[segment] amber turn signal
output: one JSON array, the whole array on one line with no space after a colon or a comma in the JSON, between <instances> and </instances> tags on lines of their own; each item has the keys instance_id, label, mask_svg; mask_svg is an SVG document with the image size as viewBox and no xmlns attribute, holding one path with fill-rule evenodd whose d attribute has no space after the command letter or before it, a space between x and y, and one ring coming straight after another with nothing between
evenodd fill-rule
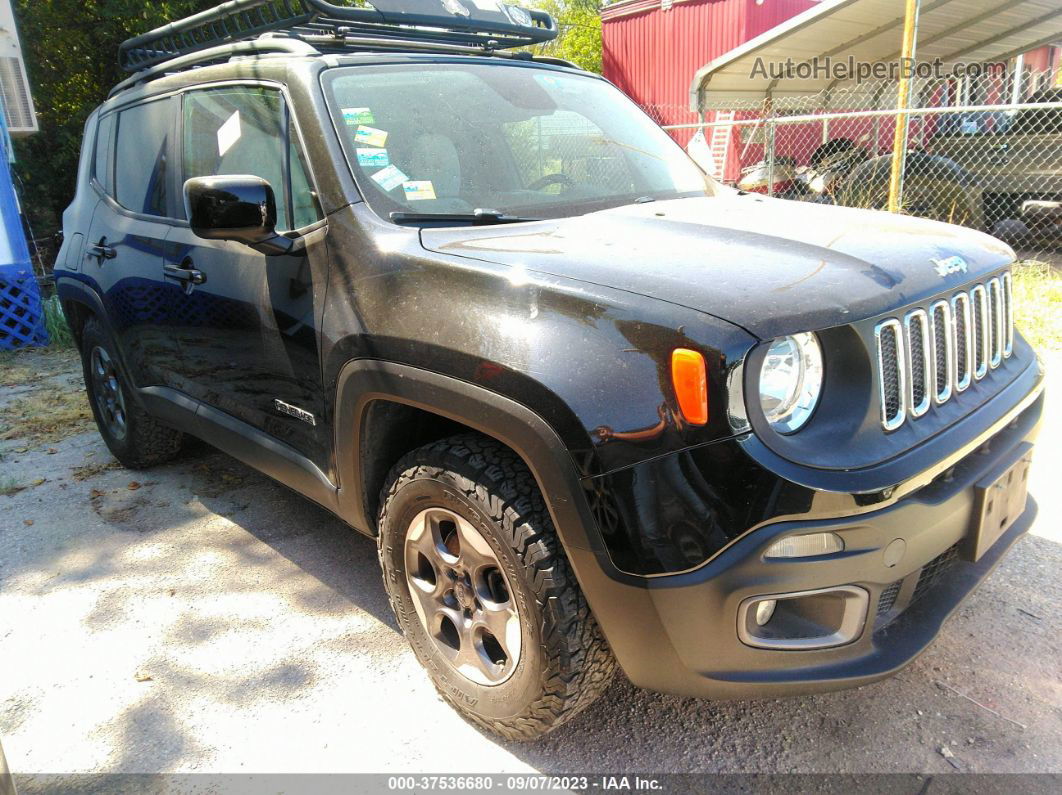
<instances>
[{"instance_id":1,"label":"amber turn signal","mask_svg":"<svg viewBox=\"0 0 1062 795\"><path fill-rule=\"evenodd\" d=\"M678 348L672 352L672 379L681 412L686 421L695 425L705 425L708 421L708 401L706 367L704 357L698 352L688 349Z\"/></svg>"}]
</instances>

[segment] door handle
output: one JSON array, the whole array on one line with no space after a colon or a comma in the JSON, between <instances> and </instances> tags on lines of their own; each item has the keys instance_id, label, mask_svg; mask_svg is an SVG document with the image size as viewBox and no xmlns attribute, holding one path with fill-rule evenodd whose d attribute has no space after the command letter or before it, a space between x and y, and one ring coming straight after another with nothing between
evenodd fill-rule
<instances>
[{"instance_id":1,"label":"door handle","mask_svg":"<svg viewBox=\"0 0 1062 795\"><path fill-rule=\"evenodd\" d=\"M116 249L108 245L105 236L97 244L89 246L87 250L87 256L96 258L101 266L107 260L115 259L117 255Z\"/></svg>"},{"instance_id":2,"label":"door handle","mask_svg":"<svg viewBox=\"0 0 1062 795\"><path fill-rule=\"evenodd\" d=\"M168 265L164 266L164 276L169 279L181 282L185 293L190 294L195 287L207 283L207 277L205 273L193 267L193 262L190 258L186 258L180 265Z\"/></svg>"}]
</instances>

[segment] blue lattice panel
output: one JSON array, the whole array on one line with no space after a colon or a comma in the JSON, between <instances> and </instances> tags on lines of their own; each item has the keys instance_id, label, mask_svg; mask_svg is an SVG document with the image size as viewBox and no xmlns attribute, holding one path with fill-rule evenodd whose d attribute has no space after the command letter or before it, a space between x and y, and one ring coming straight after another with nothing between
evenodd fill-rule
<instances>
[{"instance_id":1,"label":"blue lattice panel","mask_svg":"<svg viewBox=\"0 0 1062 795\"><path fill-rule=\"evenodd\" d=\"M0 270L0 350L10 350L31 346L46 346L49 341L45 324L44 311L36 279L30 270L6 271Z\"/></svg>"}]
</instances>

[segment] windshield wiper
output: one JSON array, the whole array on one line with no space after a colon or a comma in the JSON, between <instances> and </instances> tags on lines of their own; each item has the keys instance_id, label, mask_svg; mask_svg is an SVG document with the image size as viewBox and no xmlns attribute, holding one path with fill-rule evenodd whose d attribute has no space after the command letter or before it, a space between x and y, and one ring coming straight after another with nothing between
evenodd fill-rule
<instances>
[{"instance_id":1,"label":"windshield wiper","mask_svg":"<svg viewBox=\"0 0 1062 795\"><path fill-rule=\"evenodd\" d=\"M542 219L506 215L500 211L489 209L478 209L471 213L421 213L398 211L390 213L390 220L397 224L423 222L444 223L448 222L461 223L469 223L473 225L488 225L537 221Z\"/></svg>"}]
</instances>

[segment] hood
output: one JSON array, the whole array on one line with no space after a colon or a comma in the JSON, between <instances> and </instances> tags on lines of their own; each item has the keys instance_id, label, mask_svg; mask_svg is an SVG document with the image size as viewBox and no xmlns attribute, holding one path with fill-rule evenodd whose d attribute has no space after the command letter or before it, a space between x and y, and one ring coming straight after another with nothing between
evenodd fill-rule
<instances>
[{"instance_id":1,"label":"hood","mask_svg":"<svg viewBox=\"0 0 1062 795\"><path fill-rule=\"evenodd\" d=\"M632 205L572 218L504 226L422 229L422 244L429 250L524 268L642 294L704 312L734 323L764 340L793 332L823 329L878 315L960 286L1013 261L1014 253L1007 245L983 233L948 224L879 212L734 193L716 198L699 198Z\"/></svg>"}]
</instances>

